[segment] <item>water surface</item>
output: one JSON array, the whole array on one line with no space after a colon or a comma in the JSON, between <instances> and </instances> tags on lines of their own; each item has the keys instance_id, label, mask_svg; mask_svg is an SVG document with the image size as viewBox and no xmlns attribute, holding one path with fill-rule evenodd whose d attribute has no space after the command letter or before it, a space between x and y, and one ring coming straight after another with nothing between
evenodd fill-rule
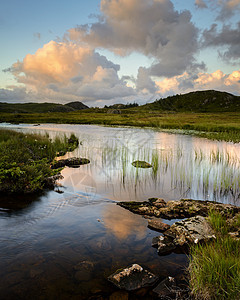
<instances>
[{"instance_id":1,"label":"water surface","mask_svg":"<svg viewBox=\"0 0 240 300\"><path fill-rule=\"evenodd\" d=\"M80 167L79 169L65 168L62 172L64 179L59 182L58 190L64 192L48 191L38 196L26 196L17 198L0 196L0 278L0 299L84 299L101 294L108 296L117 290L107 281L107 277L117 269L136 263L148 268L162 279L167 276L175 276L181 273L187 265L187 257L183 254L173 254L160 257L151 245L152 238L160 234L147 228L147 220L116 205L116 201L126 201L130 200L141 201L153 197L160 197L166 200L188 198L217 201L239 205L239 174L240 146L230 143L212 141L191 136L165 133L149 129L125 128L115 128L85 125L64 125L46 124L38 126L28 125L14 125L2 124L2 126L26 132L48 133L52 137L59 135L75 133L81 142L78 149L64 157L78 156L89 158L92 163ZM154 165L152 169L137 169L130 164L135 160L144 160Z\"/></svg>"}]
</instances>

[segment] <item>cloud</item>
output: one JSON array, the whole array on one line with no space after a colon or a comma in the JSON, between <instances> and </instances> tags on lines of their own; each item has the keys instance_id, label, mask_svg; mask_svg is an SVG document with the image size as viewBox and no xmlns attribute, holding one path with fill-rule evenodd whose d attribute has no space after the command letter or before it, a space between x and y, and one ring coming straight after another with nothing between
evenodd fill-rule
<instances>
[{"instance_id":1,"label":"cloud","mask_svg":"<svg viewBox=\"0 0 240 300\"><path fill-rule=\"evenodd\" d=\"M221 57L226 61L231 62L235 62L239 61L240 55L240 22L238 22L235 28L233 28L229 25L225 25L220 29L222 30L217 30L218 28L217 24L213 24L210 29L206 29L203 33L203 47L217 47L225 49L226 50L221 50L219 51L220 57Z\"/></svg>"},{"instance_id":2,"label":"cloud","mask_svg":"<svg viewBox=\"0 0 240 300\"><path fill-rule=\"evenodd\" d=\"M216 20L221 22L228 21L232 18L231 17L238 14L240 9L240 0L207 0L209 1L203 0L195 0L195 6L200 9L202 9L207 8L218 14L217 15Z\"/></svg>"},{"instance_id":3,"label":"cloud","mask_svg":"<svg viewBox=\"0 0 240 300\"><path fill-rule=\"evenodd\" d=\"M136 82L136 86L137 90L142 92L145 93L149 93L154 94L156 91L156 87L155 83L151 78L149 73L149 69L142 67L140 67L138 71L137 79Z\"/></svg>"},{"instance_id":4,"label":"cloud","mask_svg":"<svg viewBox=\"0 0 240 300\"><path fill-rule=\"evenodd\" d=\"M195 0L195 4L198 8L202 9L203 8L207 8L207 6L204 0Z\"/></svg>"},{"instance_id":5,"label":"cloud","mask_svg":"<svg viewBox=\"0 0 240 300\"><path fill-rule=\"evenodd\" d=\"M119 78L118 73L120 66L109 61L105 56L101 55L89 47L80 45L75 43L68 43L52 41L36 51L36 53L26 55L24 59L15 63L4 72L11 72L15 77L17 82L26 86L26 93L31 92L33 96L40 95L44 99L58 99L64 101L63 99L91 101L113 99L117 97L125 97L135 95L133 88L127 86L125 80Z\"/></svg>"},{"instance_id":6,"label":"cloud","mask_svg":"<svg viewBox=\"0 0 240 300\"><path fill-rule=\"evenodd\" d=\"M172 95L177 93L188 92L195 90L207 90L211 89L230 92L236 95L240 95L240 70L235 71L230 74L226 74L219 70L212 73L205 73L201 72L197 74L193 75L186 72L184 74L170 78L166 78L160 81L157 81L156 84L158 88L158 92L161 96L165 96Z\"/></svg>"},{"instance_id":7,"label":"cloud","mask_svg":"<svg viewBox=\"0 0 240 300\"><path fill-rule=\"evenodd\" d=\"M234 14L238 14L240 10L240 0L218 0L218 5L220 5L220 12L217 18L217 20L219 20L223 21L228 19L234 15Z\"/></svg>"},{"instance_id":8,"label":"cloud","mask_svg":"<svg viewBox=\"0 0 240 300\"><path fill-rule=\"evenodd\" d=\"M134 52L139 52L150 57L155 58L156 62L149 72L156 76L172 76L181 74L188 68L195 65L194 55L198 52L198 30L191 21L191 15L189 11L177 12L170 0L101 0L101 15L98 21L90 25L84 25L73 28L68 31L68 36L71 41L80 41L92 46L93 48L100 47L113 51L115 54L124 56Z\"/></svg>"}]
</instances>

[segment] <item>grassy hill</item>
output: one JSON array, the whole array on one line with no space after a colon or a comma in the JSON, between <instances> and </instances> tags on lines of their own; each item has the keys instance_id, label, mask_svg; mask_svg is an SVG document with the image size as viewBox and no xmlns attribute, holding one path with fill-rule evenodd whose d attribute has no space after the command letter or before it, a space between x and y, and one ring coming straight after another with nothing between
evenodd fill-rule
<instances>
[{"instance_id":1,"label":"grassy hill","mask_svg":"<svg viewBox=\"0 0 240 300\"><path fill-rule=\"evenodd\" d=\"M64 105L60 104L50 103L20 103L22 104L15 103L12 104L8 103L0 103L0 112L11 113L37 113L58 112L71 112L79 110L88 108L88 106L87 106L81 102L71 102Z\"/></svg>"},{"instance_id":2,"label":"grassy hill","mask_svg":"<svg viewBox=\"0 0 240 300\"><path fill-rule=\"evenodd\" d=\"M240 96L235 96L229 93L212 90L208 90L204 91L198 91L180 95L170 96L164 99L160 99L148 104L141 106L141 109L152 110L172 111L181 112L233 112L240 111Z\"/></svg>"}]
</instances>

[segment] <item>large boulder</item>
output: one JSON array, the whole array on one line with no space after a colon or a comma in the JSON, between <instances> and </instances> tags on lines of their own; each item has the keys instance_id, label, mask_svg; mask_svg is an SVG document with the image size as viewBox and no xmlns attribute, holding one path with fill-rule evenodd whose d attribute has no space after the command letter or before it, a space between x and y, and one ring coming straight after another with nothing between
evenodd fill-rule
<instances>
[{"instance_id":1,"label":"large boulder","mask_svg":"<svg viewBox=\"0 0 240 300\"><path fill-rule=\"evenodd\" d=\"M157 276L147 270L142 268L139 264L134 264L129 267L122 270L118 270L113 274L108 277L108 280L112 282L114 284L121 289L123 289L129 291L136 290L145 287L150 286L157 282L158 278Z\"/></svg>"}]
</instances>

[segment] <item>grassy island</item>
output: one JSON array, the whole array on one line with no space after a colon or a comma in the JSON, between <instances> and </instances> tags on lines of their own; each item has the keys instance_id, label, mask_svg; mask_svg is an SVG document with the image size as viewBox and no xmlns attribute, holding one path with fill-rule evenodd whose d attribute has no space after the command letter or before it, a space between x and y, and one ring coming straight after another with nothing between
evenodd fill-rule
<instances>
[{"instance_id":1,"label":"grassy island","mask_svg":"<svg viewBox=\"0 0 240 300\"><path fill-rule=\"evenodd\" d=\"M0 129L0 191L6 193L31 193L43 190L49 183L48 178L49 178L57 174L60 170L53 170L50 168L50 164L56 156L61 155L69 151L73 151L78 145L78 139L72 134L69 139L65 136L62 138L57 137L53 140L50 139L48 135L29 134L17 132L10 130Z\"/></svg>"}]
</instances>

